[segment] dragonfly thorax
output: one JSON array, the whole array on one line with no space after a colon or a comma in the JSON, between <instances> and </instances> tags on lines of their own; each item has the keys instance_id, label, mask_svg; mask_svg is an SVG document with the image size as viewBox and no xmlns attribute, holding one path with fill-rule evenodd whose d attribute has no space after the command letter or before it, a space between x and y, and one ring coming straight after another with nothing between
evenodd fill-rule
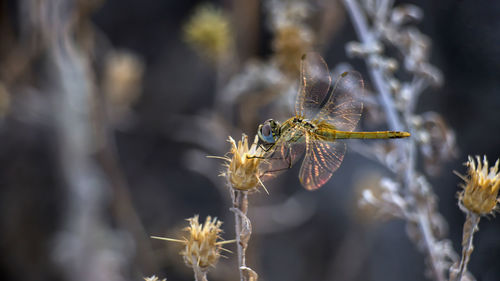
<instances>
[{"instance_id":1,"label":"dragonfly thorax","mask_svg":"<svg viewBox=\"0 0 500 281\"><path fill-rule=\"evenodd\" d=\"M297 116L293 118L292 122L308 129L315 129L316 127L314 123L307 119L305 119Z\"/></svg>"}]
</instances>

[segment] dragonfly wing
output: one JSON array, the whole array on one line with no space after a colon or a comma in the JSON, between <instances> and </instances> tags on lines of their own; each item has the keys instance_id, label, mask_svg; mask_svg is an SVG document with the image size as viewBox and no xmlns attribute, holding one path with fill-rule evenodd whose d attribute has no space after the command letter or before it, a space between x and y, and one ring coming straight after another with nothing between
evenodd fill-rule
<instances>
[{"instance_id":1,"label":"dragonfly wing","mask_svg":"<svg viewBox=\"0 0 500 281\"><path fill-rule=\"evenodd\" d=\"M361 75L355 71L349 71L340 75L335 83L332 93L328 100L317 115L315 119L320 120L324 120L333 125L337 130L348 131L353 131L355 128L360 118L363 106L361 101L364 89L364 84Z\"/></svg>"},{"instance_id":2,"label":"dragonfly wing","mask_svg":"<svg viewBox=\"0 0 500 281\"><path fill-rule=\"evenodd\" d=\"M266 153L265 158L260 167L261 173L261 180L265 181L266 180L274 177L287 170L297 162L304 153L306 145L304 142L304 132L299 128L290 128L285 134L281 136L273 147Z\"/></svg>"},{"instance_id":3,"label":"dragonfly wing","mask_svg":"<svg viewBox=\"0 0 500 281\"><path fill-rule=\"evenodd\" d=\"M317 114L328 95L331 83L331 79L327 65L320 55L316 53L310 52L302 56L301 67L301 84L297 99L296 98L295 111L296 115L303 117L311 117Z\"/></svg>"},{"instance_id":4,"label":"dragonfly wing","mask_svg":"<svg viewBox=\"0 0 500 281\"><path fill-rule=\"evenodd\" d=\"M319 188L327 182L331 177L334 171L338 169L343 159L346 149L345 143L341 141L329 142L317 139L315 135L308 133L306 136L306 155L303 161L299 174L299 179L302 185L308 190L314 190Z\"/></svg>"}]
</instances>

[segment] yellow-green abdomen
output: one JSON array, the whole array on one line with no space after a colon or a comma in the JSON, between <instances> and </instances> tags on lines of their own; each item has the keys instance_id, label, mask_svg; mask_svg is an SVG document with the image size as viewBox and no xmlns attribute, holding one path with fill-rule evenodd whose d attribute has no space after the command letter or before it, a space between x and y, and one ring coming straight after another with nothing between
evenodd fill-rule
<instances>
[{"instance_id":1,"label":"yellow-green abdomen","mask_svg":"<svg viewBox=\"0 0 500 281\"><path fill-rule=\"evenodd\" d=\"M316 134L323 136L326 140L330 140L332 141L336 139L383 139L402 138L409 137L410 133L406 132L394 131L384 131L362 132L352 132L332 130L316 130Z\"/></svg>"}]
</instances>

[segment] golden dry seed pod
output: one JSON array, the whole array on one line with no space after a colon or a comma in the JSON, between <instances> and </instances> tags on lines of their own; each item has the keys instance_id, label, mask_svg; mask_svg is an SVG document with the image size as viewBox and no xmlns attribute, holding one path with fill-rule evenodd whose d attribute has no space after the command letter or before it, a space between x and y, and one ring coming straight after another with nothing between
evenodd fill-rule
<instances>
[{"instance_id":1,"label":"golden dry seed pod","mask_svg":"<svg viewBox=\"0 0 500 281\"><path fill-rule=\"evenodd\" d=\"M222 245L235 242L234 240L224 240L219 236L222 231L221 226L223 222L209 216L208 216L203 224L199 224L199 216L197 215L187 219L189 226L183 229L189 234L181 239L166 238L166 237L151 236L151 238L161 240L183 244L185 247L180 253L184 260L186 265L196 270L194 271L206 272L211 267L215 267L221 255L220 252L223 250L230 252L222 247Z\"/></svg>"},{"instance_id":2,"label":"golden dry seed pod","mask_svg":"<svg viewBox=\"0 0 500 281\"><path fill-rule=\"evenodd\" d=\"M485 155L481 164L480 156L476 156L476 162L473 157L469 156L468 161L464 164L468 167L467 176L455 173L464 180L465 184L460 184L463 189L459 194L459 198L460 204L468 210L479 215L486 215L491 214L495 211L498 200L497 198L500 187L500 175L498 172L499 161L498 159L493 167L489 168L488 162Z\"/></svg>"},{"instance_id":3,"label":"golden dry seed pod","mask_svg":"<svg viewBox=\"0 0 500 281\"><path fill-rule=\"evenodd\" d=\"M237 145L233 139L229 137L229 141L231 144L231 148L230 153L232 156L228 169L227 175L231 184L235 189L242 190L249 190L255 188L260 185L259 171L259 167L262 160L260 153L258 153L258 140L256 135L253 143L249 148L248 143L248 137L245 135Z\"/></svg>"},{"instance_id":4,"label":"golden dry seed pod","mask_svg":"<svg viewBox=\"0 0 500 281\"><path fill-rule=\"evenodd\" d=\"M259 186L265 188L260 178L261 173L260 166L263 160L263 156L264 152L258 144L258 136L255 136L253 143L249 146L248 141L248 137L243 133L242 138L238 143L229 135L228 141L231 145L230 151L224 157L214 156L209 156L207 157L221 159L227 162L224 165L226 169L220 175L226 177L231 187L237 190L246 191L254 190Z\"/></svg>"},{"instance_id":5,"label":"golden dry seed pod","mask_svg":"<svg viewBox=\"0 0 500 281\"><path fill-rule=\"evenodd\" d=\"M198 221L198 214L193 217L186 220L191 224L184 229L190 234L186 237L185 249L180 253L183 257L185 262L189 267L198 266L203 270L209 267L215 267L220 257L220 252L222 248L221 244L216 241L222 238L218 235L222 232L221 228L222 222L217 220L217 218L212 219L210 216L207 217L204 224L200 224Z\"/></svg>"}]
</instances>

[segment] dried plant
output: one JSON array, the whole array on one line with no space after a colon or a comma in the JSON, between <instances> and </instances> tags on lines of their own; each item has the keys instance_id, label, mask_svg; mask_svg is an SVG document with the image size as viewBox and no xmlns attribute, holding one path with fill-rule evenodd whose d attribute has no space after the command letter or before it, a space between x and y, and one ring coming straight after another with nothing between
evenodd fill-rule
<instances>
[{"instance_id":1,"label":"dried plant","mask_svg":"<svg viewBox=\"0 0 500 281\"><path fill-rule=\"evenodd\" d=\"M207 281L207 273L210 267L215 267L218 261L221 256L220 251L225 250L221 245L234 242L233 240L224 241L221 237L222 229L221 230L222 221L218 221L216 217L212 220L211 216L207 216L204 224L200 224L198 215L187 219L189 226L184 229L189 235L181 240L155 236L151 236L151 238L184 244L184 249L179 253L183 258L186 265L194 270L195 281Z\"/></svg>"},{"instance_id":2,"label":"dried plant","mask_svg":"<svg viewBox=\"0 0 500 281\"><path fill-rule=\"evenodd\" d=\"M209 4L205 4L196 9L189 20L185 23L184 30L184 36L186 41L202 56L214 61L218 61L221 57L226 56L233 43L232 40L232 33L228 17L221 9Z\"/></svg>"},{"instance_id":3,"label":"dried plant","mask_svg":"<svg viewBox=\"0 0 500 281\"><path fill-rule=\"evenodd\" d=\"M265 2L269 13L269 24L275 35L273 38L272 45L274 53L274 59L279 69L285 74L293 78L298 76L300 65L300 59L303 54L311 50L315 41L315 35L311 28L305 23L310 14L310 8L306 2L300 1L278 1L274 0Z\"/></svg>"},{"instance_id":4,"label":"dried plant","mask_svg":"<svg viewBox=\"0 0 500 281\"><path fill-rule=\"evenodd\" d=\"M493 167L489 167L488 162L484 155L482 164L480 157L476 155L476 162L470 155L468 161L464 164L468 167L467 176L456 173L460 178L464 180L465 184L461 184L462 190L459 194L459 208L466 214L466 218L463 229L462 248L462 253L460 261L455 263L450 269L450 281L454 281L471 280L471 276L467 272L467 266L473 250L473 235L478 230L478 226L481 216L493 215L497 208L498 198L498 194L500 187L500 175L498 172L499 161L498 159Z\"/></svg>"},{"instance_id":5,"label":"dried plant","mask_svg":"<svg viewBox=\"0 0 500 281\"><path fill-rule=\"evenodd\" d=\"M258 145L258 138L256 135L253 142L249 148L248 143L248 137L244 134L241 139L237 144L232 137L227 138L231 146L229 153L230 157L223 157L222 159L228 162L224 165L228 168L220 175L225 177L232 188L242 191L253 191L260 186L265 188L260 179L260 173L259 168L262 160L261 156L262 150Z\"/></svg>"},{"instance_id":6,"label":"dried plant","mask_svg":"<svg viewBox=\"0 0 500 281\"><path fill-rule=\"evenodd\" d=\"M422 120L430 114L419 114L415 112L419 96L428 86L442 84L442 73L428 62L430 46L430 40L415 27L408 24L422 18L423 12L417 7L410 4L392 7L394 1L374 0L343 0L361 42L349 43L346 47L348 54L364 59L388 123L392 130L406 129L414 136L405 143L401 142L396 144L390 153L379 149L365 149L361 152L372 158L377 159L395 173L396 179L385 179L385 191L379 197L374 197L370 191L363 194L362 204L374 204L382 212L389 212L408 221L408 235L413 239L420 249L426 253L430 278L441 281L446 280L446 271L457 257L448 240L442 238L445 221L436 209L436 198L425 176L417 171L417 148L419 144L427 162L436 161L430 158L437 154L442 160L452 155L454 143L453 134L445 126L441 126L440 132L436 133L428 127L422 125ZM397 49L401 55L402 63L384 52L387 46ZM412 78L402 81L395 76L395 72L399 70L400 65L404 67L404 72ZM439 116L432 120L442 120Z\"/></svg>"},{"instance_id":7,"label":"dried plant","mask_svg":"<svg viewBox=\"0 0 500 281\"><path fill-rule=\"evenodd\" d=\"M3 275L24 267L26 273L19 272L19 280L127 280L158 270L148 236L132 203L138 189L127 185L127 177L143 188L144 180L136 181L142 167L146 166L146 185L156 181L147 166L128 154L131 145L146 142L141 138L168 141L168 152L188 149L180 161L169 154L165 158L156 145L148 153L169 161L166 173L176 173L177 166L201 173L217 187L226 215L235 218L235 240L222 240L222 221L209 216L200 224L198 216L190 217L182 239L152 237L182 245L181 259L194 273L195 281L207 280L208 273L225 280L257 281L258 264L251 260L260 234L281 232L306 225L318 209L318 195L301 191L290 194L274 187L271 196L251 197L271 205L250 204L249 196L266 189L263 183L262 171L271 160L265 158L263 151L273 146L260 146L257 135L253 141L243 134L240 141L229 137L229 150L223 158L222 185L211 160L199 161L206 155L223 155L227 150L226 136L240 134L244 131L253 135L265 116L281 120L290 117L299 84L300 58L309 51L322 52L329 60L334 53L326 53L327 47L345 43L330 40L346 18L351 20L360 41L345 44L346 55L365 60L368 72L365 95L352 92L364 105L363 126L375 126L411 132L411 138L397 142L366 143L353 140L349 148L387 168L389 174L373 176L360 183L363 187L356 190L359 215L372 227L380 224L380 220L400 219L405 221L408 236L426 256L428 278L439 281L469 281L475 279L467 270L474 247L473 238L482 217L492 217L498 209L500 183L499 160L491 167L485 157L469 157L458 198L458 206L465 213L461 256L455 252L446 236L447 226L437 207L437 198L426 176L438 176L444 162L457 156L455 134L441 114L433 111L419 112L417 108L421 95L429 88L443 83L443 74L430 63L431 40L414 25L424 17L423 10L412 4L394 5L394 0L353 0L331 1L281 0L221 2L227 9L209 4L199 5L179 28L184 43L210 64L197 64L197 71L214 72L214 97L210 96L210 85L201 85L211 74L186 71L197 57L166 48L164 56L151 54L163 45L153 42L155 48L143 48L148 42L128 38L130 30L93 20L103 16L94 13L106 1L99 0L0 1L0 130L5 138L1 148L6 168L2 173L2 206L6 211L0 223L5 241L0 245L11 263ZM335 258L362 272L364 260L351 258L364 234L351 231ZM238 268L220 261L224 244L236 242ZM38 229L32 210L46 210L59 215ZM183 201L180 209L174 193L158 199L169 201L161 206L180 212L192 206ZM53 188L49 204L38 198L38 185ZM196 96L181 87L200 77L196 84L205 95ZM176 102L166 110L150 111L151 101ZM351 68L346 63L332 68L333 77ZM169 33L164 45L179 44L176 32ZM42 181L23 175L27 172L41 175ZM115 134L117 127L138 130ZM139 49L134 51L115 48L113 44ZM125 160L125 170L120 167L121 156L133 158ZM153 275L144 281L166 281ZM30 198L39 205L19 204ZM256 40L263 29L267 32L260 43ZM22 151L19 157L11 152L12 148ZM160 68L161 74L146 77ZM165 183L162 177L157 186L163 188ZM320 210L331 218L334 212ZM115 135L126 136L115 143ZM105 8L104 16L115 13ZM209 101L199 110L194 106ZM28 241L21 235L37 237ZM252 19L245 22L238 15ZM190 188L189 179L182 177Z\"/></svg>"},{"instance_id":8,"label":"dried plant","mask_svg":"<svg viewBox=\"0 0 500 281\"><path fill-rule=\"evenodd\" d=\"M134 54L124 50L111 52L106 58L105 66L102 84L103 91L110 105L110 119L115 123L124 120L126 116L131 114L131 106L140 98L141 92L141 85L144 68L143 62Z\"/></svg>"},{"instance_id":9,"label":"dried plant","mask_svg":"<svg viewBox=\"0 0 500 281\"><path fill-rule=\"evenodd\" d=\"M457 173L458 176L464 180L465 185L462 185L463 191L459 193L459 201L461 208L480 216L484 216L492 214L496 211L497 201L497 197L500 187L500 175L498 172L499 161L498 159L493 167L489 168L488 161L484 155L482 164L479 156L476 156L477 165L472 157L469 156L468 160L465 164L468 168L468 173L466 177Z\"/></svg>"},{"instance_id":10,"label":"dried plant","mask_svg":"<svg viewBox=\"0 0 500 281\"><path fill-rule=\"evenodd\" d=\"M259 186L265 188L260 179L261 174L260 167L263 152L260 146L258 146L258 138L256 135L252 144L248 147L248 137L243 134L242 140L237 143L230 136L229 139L231 146L228 157L222 158L225 162L226 169L221 175L226 177L232 200L232 207L230 210L234 213L235 219L235 230L240 278L241 281L256 281L259 275L246 264L246 252L252 232L251 220L247 217L248 209L248 194L256 191Z\"/></svg>"}]
</instances>

